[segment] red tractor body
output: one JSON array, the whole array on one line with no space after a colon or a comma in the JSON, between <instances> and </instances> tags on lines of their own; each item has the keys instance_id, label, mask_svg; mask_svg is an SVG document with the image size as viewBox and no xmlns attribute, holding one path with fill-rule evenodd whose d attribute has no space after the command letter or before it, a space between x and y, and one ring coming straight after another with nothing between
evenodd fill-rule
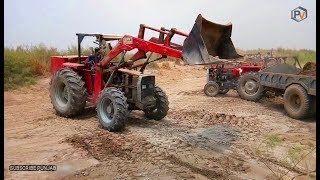
<instances>
[{"instance_id":1,"label":"red tractor body","mask_svg":"<svg viewBox=\"0 0 320 180\"><path fill-rule=\"evenodd\" d=\"M174 28L170 29L163 28L159 29L154 28L141 24L139 30L138 37L127 35L122 36L98 34L88 34L78 33L78 56L55 56L51 57L51 71L53 75L50 84L50 93L51 101L58 115L67 117L74 116L82 112L87 101L96 106L99 121L102 127L112 131L116 131L123 128L130 110L140 110L144 111L147 118L159 120L165 117L169 108L169 103L164 91L155 85L155 76L144 74L144 70L149 63L170 56L180 58L188 64L210 64L218 62L224 62L239 57L235 49L231 40L231 25L222 25L213 23L203 18L199 15L189 35ZM91 36L96 37L96 43L100 46L95 49L94 55L86 56L81 56L81 42L85 36ZM152 37L148 40L143 39L146 29L158 32L160 37ZM185 36L183 46L170 41L174 35ZM125 60L125 54L133 49L138 50L130 57ZM152 53L156 53L161 55L160 57L150 61ZM116 40L116 45L112 47L110 43ZM137 60L145 59L142 63L138 63ZM117 55L121 55L120 60L116 60Z\"/></svg>"},{"instance_id":2,"label":"red tractor body","mask_svg":"<svg viewBox=\"0 0 320 180\"><path fill-rule=\"evenodd\" d=\"M230 89L237 89L237 86L238 80L240 76L249 72L257 72L263 68L264 66L263 62L259 63L241 62L239 63L230 63L228 64L224 63L220 64L212 65L208 68L207 79L207 83L204 88L204 91L207 96L211 96L212 97L217 95L218 94L223 94L227 93Z\"/></svg>"}]
</instances>

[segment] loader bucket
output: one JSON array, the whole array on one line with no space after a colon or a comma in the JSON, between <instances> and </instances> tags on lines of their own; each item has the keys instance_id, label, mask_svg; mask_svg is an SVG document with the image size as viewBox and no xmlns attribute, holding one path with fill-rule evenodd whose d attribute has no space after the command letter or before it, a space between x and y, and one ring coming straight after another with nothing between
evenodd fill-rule
<instances>
[{"instance_id":1,"label":"loader bucket","mask_svg":"<svg viewBox=\"0 0 320 180\"><path fill-rule=\"evenodd\" d=\"M217 24L209 21L203 18L201 14L199 14L191 31L188 37L184 40L183 47L183 58L186 63L191 64L212 64L220 61L224 61L230 59L234 59L238 58L242 56L237 53L231 39L232 26L231 24L225 25Z\"/></svg>"}]
</instances>

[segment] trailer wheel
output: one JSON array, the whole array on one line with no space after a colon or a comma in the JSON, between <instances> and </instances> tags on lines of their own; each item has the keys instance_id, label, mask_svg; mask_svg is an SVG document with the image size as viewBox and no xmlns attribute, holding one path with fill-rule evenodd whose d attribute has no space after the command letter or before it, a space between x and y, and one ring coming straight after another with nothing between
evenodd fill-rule
<instances>
[{"instance_id":1,"label":"trailer wheel","mask_svg":"<svg viewBox=\"0 0 320 180\"><path fill-rule=\"evenodd\" d=\"M71 117L79 114L85 108L87 95L85 85L81 78L76 72L69 68L63 68L54 73L51 79L49 91L50 91L50 98L54 108L56 111L57 115L65 117Z\"/></svg>"},{"instance_id":2,"label":"trailer wheel","mask_svg":"<svg viewBox=\"0 0 320 180\"><path fill-rule=\"evenodd\" d=\"M220 94L224 94L228 93L229 89L220 89L218 93Z\"/></svg>"},{"instance_id":3,"label":"trailer wheel","mask_svg":"<svg viewBox=\"0 0 320 180\"><path fill-rule=\"evenodd\" d=\"M204 93L208 96L213 97L215 96L219 93L220 89L219 91L219 86L216 82L212 81L210 82L208 82L204 87Z\"/></svg>"},{"instance_id":4,"label":"trailer wheel","mask_svg":"<svg viewBox=\"0 0 320 180\"><path fill-rule=\"evenodd\" d=\"M127 100L122 91L118 90L119 89L112 87L108 87L110 88L105 88L100 94L97 101L97 105L96 109L98 117L99 122L102 127L103 128L108 130L109 131L119 131L123 129L127 120L128 112L128 105L126 100Z\"/></svg>"},{"instance_id":5,"label":"trailer wheel","mask_svg":"<svg viewBox=\"0 0 320 180\"><path fill-rule=\"evenodd\" d=\"M286 88L284 95L284 107L289 116L295 119L302 119L307 117L311 114L312 106L312 101L311 97L307 94L306 90L301 86L297 84L293 84Z\"/></svg>"},{"instance_id":6,"label":"trailer wheel","mask_svg":"<svg viewBox=\"0 0 320 180\"><path fill-rule=\"evenodd\" d=\"M156 108L152 110L145 110L145 116L150 119L159 120L163 119L166 116L169 109L169 103L168 98L164 91L159 87L155 86L155 92L156 104Z\"/></svg>"},{"instance_id":7,"label":"trailer wheel","mask_svg":"<svg viewBox=\"0 0 320 180\"><path fill-rule=\"evenodd\" d=\"M315 116L316 114L316 98L314 95L312 98L312 116Z\"/></svg>"},{"instance_id":8,"label":"trailer wheel","mask_svg":"<svg viewBox=\"0 0 320 180\"><path fill-rule=\"evenodd\" d=\"M249 72L247 73L246 73L239 78L237 86L237 91L240 97L243 99L251 101L257 101L261 99L263 95L263 88L259 83L259 79L257 75L258 74L253 72Z\"/></svg>"}]
</instances>

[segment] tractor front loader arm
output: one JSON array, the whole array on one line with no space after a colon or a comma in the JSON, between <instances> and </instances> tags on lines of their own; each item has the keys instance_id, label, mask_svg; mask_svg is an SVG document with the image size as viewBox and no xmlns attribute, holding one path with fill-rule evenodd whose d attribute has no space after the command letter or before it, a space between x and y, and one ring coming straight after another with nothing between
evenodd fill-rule
<instances>
[{"instance_id":1,"label":"tractor front loader arm","mask_svg":"<svg viewBox=\"0 0 320 180\"><path fill-rule=\"evenodd\" d=\"M168 29L164 28L158 29L141 24L139 30L138 37L134 37L129 35L126 35L119 39L118 44L107 54L105 56L98 65L104 68L108 68L110 61L123 51L128 51L135 49L139 50L130 58L132 62L146 57L146 52L154 52L162 55L162 57L170 56L180 58L188 64L195 65L199 65L212 64L217 62L233 60L242 57L242 56L237 53L231 39L232 26L231 24L223 25L212 22L203 18L201 14L199 14L192 29L189 34L187 34L174 28ZM147 29L158 32L159 34L159 38L153 37L149 40L144 40L145 30ZM176 34L186 37L183 43L183 46L171 42L172 37Z\"/></svg>"},{"instance_id":2,"label":"tractor front loader arm","mask_svg":"<svg viewBox=\"0 0 320 180\"><path fill-rule=\"evenodd\" d=\"M103 68L108 68L109 66L110 61L114 58L120 53L124 51L129 51L133 49L137 49L141 52L153 52L166 56L170 56L180 58L182 58L182 52L179 50L171 48L171 47L160 44L154 42L146 41L146 40L127 35L124 36L124 37L120 39L117 45L107 54L106 54L103 59L97 65ZM139 58L130 58L130 60L136 61Z\"/></svg>"}]
</instances>

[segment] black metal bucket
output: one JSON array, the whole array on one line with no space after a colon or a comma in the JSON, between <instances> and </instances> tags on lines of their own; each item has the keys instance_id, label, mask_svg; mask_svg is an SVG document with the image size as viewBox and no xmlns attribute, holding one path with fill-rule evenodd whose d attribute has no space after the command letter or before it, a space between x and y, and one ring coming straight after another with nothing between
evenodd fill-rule
<instances>
[{"instance_id":1,"label":"black metal bucket","mask_svg":"<svg viewBox=\"0 0 320 180\"><path fill-rule=\"evenodd\" d=\"M231 24L225 25L217 24L209 21L203 18L201 14L199 14L191 31L188 36L185 40L183 44L183 59L189 64L211 64L229 59L234 59L243 57L237 53L231 39L232 26Z\"/></svg>"}]
</instances>

